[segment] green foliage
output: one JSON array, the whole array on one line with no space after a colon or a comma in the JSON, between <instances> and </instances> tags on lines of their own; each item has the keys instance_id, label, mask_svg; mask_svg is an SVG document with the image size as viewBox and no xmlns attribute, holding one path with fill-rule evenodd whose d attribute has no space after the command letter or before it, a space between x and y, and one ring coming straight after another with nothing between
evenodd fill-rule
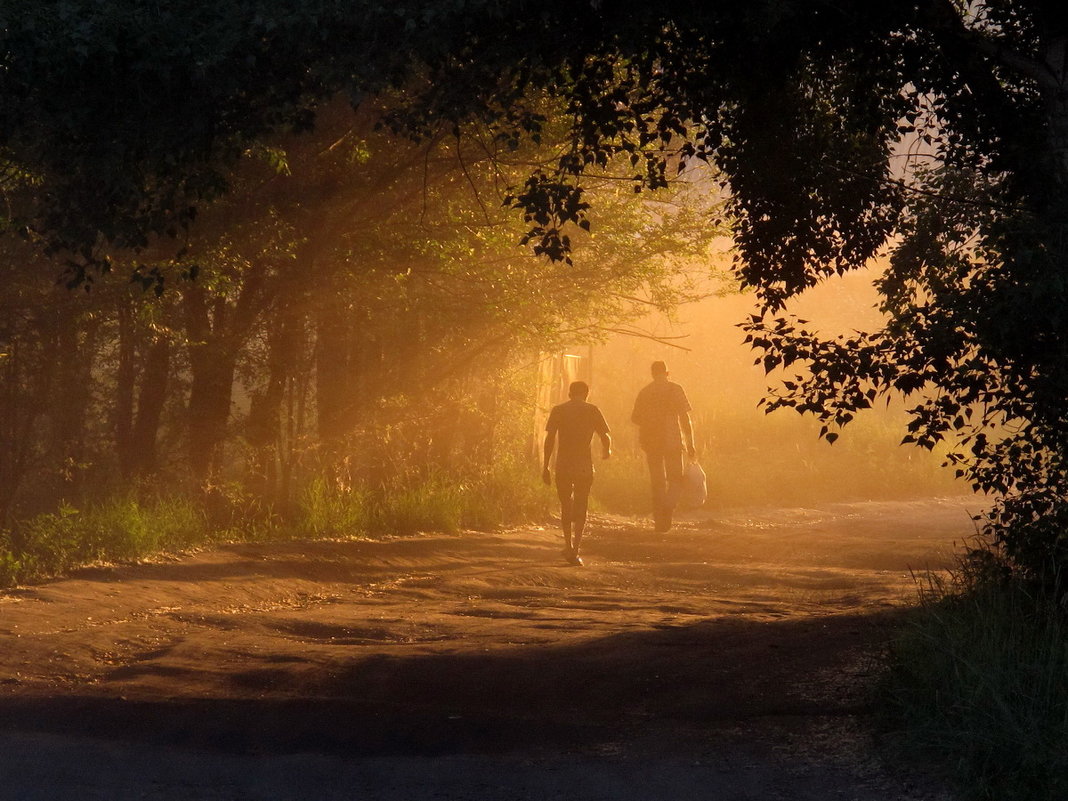
<instances>
[{"instance_id":1,"label":"green foliage","mask_svg":"<svg viewBox=\"0 0 1068 801\"><path fill-rule=\"evenodd\" d=\"M120 498L90 508L82 514L85 518L82 538L89 542L95 559L134 559L158 552L174 552L203 543L211 537L204 516L194 502L175 496L169 496L146 502Z\"/></svg>"},{"instance_id":2,"label":"green foliage","mask_svg":"<svg viewBox=\"0 0 1068 801\"><path fill-rule=\"evenodd\" d=\"M28 575L51 575L59 573L81 562L87 562L97 557L98 553L93 541L99 537L99 529L81 515L78 510L64 504L55 513L37 515L24 523L19 529L18 558L21 567Z\"/></svg>"},{"instance_id":3,"label":"green foliage","mask_svg":"<svg viewBox=\"0 0 1068 801\"><path fill-rule=\"evenodd\" d=\"M119 497L83 510L64 504L57 511L38 515L20 523L0 538L0 578L5 586L54 576L96 561L131 560L162 552L172 552L204 543L213 538L205 517L196 504L178 497L165 497L145 502L129 497Z\"/></svg>"},{"instance_id":4,"label":"green foliage","mask_svg":"<svg viewBox=\"0 0 1068 801\"><path fill-rule=\"evenodd\" d=\"M238 491L221 492L199 503L174 495L145 501L123 495L81 510L65 504L55 512L37 515L0 534L0 588L47 579L91 563L135 560L166 552L175 552L215 542L286 539L347 538L427 532L459 533L465 529L492 530L504 525L547 517L551 495L541 486L535 467L521 460L505 460L497 467L486 468L465 479L445 473L399 478L380 490L341 488L320 478L310 481L303 489L290 521L259 514L247 506L248 496Z\"/></svg>"},{"instance_id":5,"label":"green foliage","mask_svg":"<svg viewBox=\"0 0 1068 801\"><path fill-rule=\"evenodd\" d=\"M908 754L937 759L952 767L966 798L1002 801L1055 801L1068 796L1068 625L1063 608L1034 593L1034 588L1008 578L1008 569L988 551L978 551L949 584L930 576L919 607L913 611L892 647L884 697L896 741Z\"/></svg>"},{"instance_id":6,"label":"green foliage","mask_svg":"<svg viewBox=\"0 0 1068 801\"><path fill-rule=\"evenodd\" d=\"M344 538L360 536L367 532L371 519L370 499L368 493L354 490L343 490L330 486L324 479L319 478L311 480L300 494L295 520L291 527L297 536L309 538Z\"/></svg>"},{"instance_id":7,"label":"green foliage","mask_svg":"<svg viewBox=\"0 0 1068 801\"><path fill-rule=\"evenodd\" d=\"M597 462L595 478L591 494L591 503L595 509L619 514L636 515L651 513L651 491L647 464L643 454L635 449L617 449L610 460Z\"/></svg>"},{"instance_id":8,"label":"green foliage","mask_svg":"<svg viewBox=\"0 0 1068 801\"><path fill-rule=\"evenodd\" d=\"M517 458L501 458L493 465L474 477L465 487L462 523L464 527L479 530L492 530L504 525L547 518L555 500L541 482L535 463Z\"/></svg>"},{"instance_id":9,"label":"green foliage","mask_svg":"<svg viewBox=\"0 0 1068 801\"><path fill-rule=\"evenodd\" d=\"M435 475L415 481L402 481L377 496L372 505L371 518L371 528L379 532L397 534L408 534L431 531L455 534L461 530L463 520L465 493L465 486L446 476Z\"/></svg>"}]
</instances>

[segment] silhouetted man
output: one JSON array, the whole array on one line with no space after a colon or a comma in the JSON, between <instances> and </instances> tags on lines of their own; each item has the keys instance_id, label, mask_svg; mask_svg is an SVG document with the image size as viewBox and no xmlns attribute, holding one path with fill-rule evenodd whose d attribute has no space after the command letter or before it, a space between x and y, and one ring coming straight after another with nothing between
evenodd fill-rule
<instances>
[{"instance_id":1,"label":"silhouetted man","mask_svg":"<svg viewBox=\"0 0 1068 801\"><path fill-rule=\"evenodd\" d=\"M682 485L684 466L684 439L686 452L691 459L695 457L694 433L690 413L691 407L683 389L679 384L669 381L667 368L663 361L654 361L651 366L652 382L643 388L636 398L632 419L639 427L639 442L647 457L651 483L655 530L661 533L671 529L672 515Z\"/></svg>"},{"instance_id":2,"label":"silhouetted man","mask_svg":"<svg viewBox=\"0 0 1068 801\"><path fill-rule=\"evenodd\" d=\"M550 461L557 439L559 443L556 459L556 485L561 507L561 525L565 543L564 556L571 564L582 565L579 550L585 526L589 494L593 481L594 472L591 450L592 437L596 433L602 442L602 457L607 460L611 454L611 439L609 429L600 410L595 406L586 402L590 387L584 382L576 381L569 386L569 401L553 407L548 418L544 443L543 481L551 486Z\"/></svg>"}]
</instances>

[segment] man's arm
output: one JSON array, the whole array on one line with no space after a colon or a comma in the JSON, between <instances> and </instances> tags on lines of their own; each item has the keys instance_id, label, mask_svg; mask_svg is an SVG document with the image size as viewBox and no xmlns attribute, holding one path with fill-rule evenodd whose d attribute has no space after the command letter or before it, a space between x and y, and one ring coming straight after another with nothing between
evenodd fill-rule
<instances>
[{"instance_id":1,"label":"man's arm","mask_svg":"<svg viewBox=\"0 0 1068 801\"><path fill-rule=\"evenodd\" d=\"M689 411L679 414L679 420L687 449L688 456L692 459L696 456L695 442L693 424Z\"/></svg>"},{"instance_id":2,"label":"man's arm","mask_svg":"<svg viewBox=\"0 0 1068 801\"><path fill-rule=\"evenodd\" d=\"M692 419L690 413L692 408L689 402L685 392L681 385L676 385L678 396L676 400L678 412L678 418L689 458L694 459L696 455L694 432Z\"/></svg>"},{"instance_id":3,"label":"man's arm","mask_svg":"<svg viewBox=\"0 0 1068 801\"><path fill-rule=\"evenodd\" d=\"M610 429L601 412L598 408L596 412L595 430L601 440L602 448L602 459L608 459L611 455L611 442Z\"/></svg>"},{"instance_id":4,"label":"man's arm","mask_svg":"<svg viewBox=\"0 0 1068 801\"><path fill-rule=\"evenodd\" d=\"M551 485L550 462L554 447L556 430L551 428L546 434L543 447L544 459L543 463L542 480L547 485Z\"/></svg>"},{"instance_id":5,"label":"man's arm","mask_svg":"<svg viewBox=\"0 0 1068 801\"><path fill-rule=\"evenodd\" d=\"M602 444L602 459L609 459L611 455L611 435L606 431L598 433Z\"/></svg>"}]
</instances>

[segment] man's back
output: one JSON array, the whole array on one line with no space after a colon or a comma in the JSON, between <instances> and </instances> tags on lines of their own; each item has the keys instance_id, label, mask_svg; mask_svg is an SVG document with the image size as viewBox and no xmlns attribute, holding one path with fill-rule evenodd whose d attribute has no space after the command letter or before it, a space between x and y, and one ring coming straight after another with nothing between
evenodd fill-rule
<instances>
[{"instance_id":1,"label":"man's back","mask_svg":"<svg viewBox=\"0 0 1068 801\"><path fill-rule=\"evenodd\" d=\"M573 399L556 406L551 410L545 430L551 434L555 432L558 437L558 445L556 461L558 473L562 470L592 472L593 468L590 446L594 433L607 434L609 430L602 414L597 407L582 400Z\"/></svg>"},{"instance_id":2,"label":"man's back","mask_svg":"<svg viewBox=\"0 0 1068 801\"><path fill-rule=\"evenodd\" d=\"M655 379L641 390L636 398L632 419L640 428L640 443L644 450L681 448L683 443L679 417L692 409L681 385L662 378Z\"/></svg>"}]
</instances>

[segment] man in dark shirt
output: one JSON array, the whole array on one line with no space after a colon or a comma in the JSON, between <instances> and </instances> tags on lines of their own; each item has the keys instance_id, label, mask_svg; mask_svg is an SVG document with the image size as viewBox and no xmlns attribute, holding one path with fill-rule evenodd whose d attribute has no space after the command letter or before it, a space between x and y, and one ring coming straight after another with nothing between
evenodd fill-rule
<instances>
[{"instance_id":1,"label":"man in dark shirt","mask_svg":"<svg viewBox=\"0 0 1068 801\"><path fill-rule=\"evenodd\" d=\"M662 533L671 529L672 515L682 483L684 467L683 461L684 443L686 452L692 460L695 456L694 432L690 413L691 407L682 386L668 380L668 372L664 361L654 361L651 366L652 382L643 388L636 398L632 419L639 427L639 442L647 457L652 490L655 529Z\"/></svg>"},{"instance_id":2,"label":"man in dark shirt","mask_svg":"<svg viewBox=\"0 0 1068 801\"><path fill-rule=\"evenodd\" d=\"M546 426L544 445L543 481L551 486L550 462L557 439L559 443L556 459L556 487L561 506L561 522L565 543L564 557L572 564L582 565L579 550L585 526L589 493L592 486L594 472L591 450L592 437L596 432L602 443L602 458L607 459L611 456L611 439L609 429L600 410L595 406L586 402L590 387L584 382L576 381L569 386L569 401L552 408Z\"/></svg>"}]
</instances>

